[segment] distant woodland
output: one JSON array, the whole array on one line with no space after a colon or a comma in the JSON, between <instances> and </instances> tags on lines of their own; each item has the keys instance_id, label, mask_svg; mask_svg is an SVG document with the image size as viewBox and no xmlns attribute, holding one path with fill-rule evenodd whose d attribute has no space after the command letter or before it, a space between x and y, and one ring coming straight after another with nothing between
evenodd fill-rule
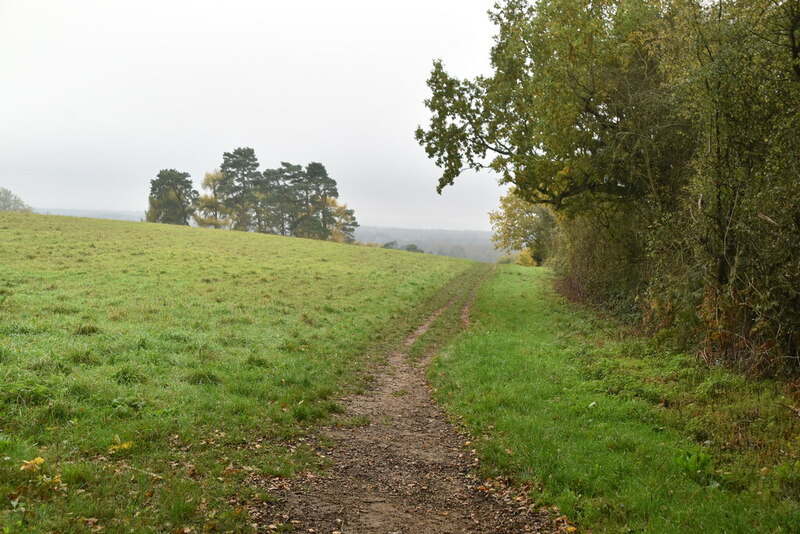
<instances>
[{"instance_id":1,"label":"distant woodland","mask_svg":"<svg viewBox=\"0 0 800 534\"><path fill-rule=\"evenodd\" d=\"M645 326L680 345L694 346L708 362L722 362L753 373L800 375L800 0L675 0L665 1L509 0L498 4L490 15L498 30L491 54L493 74L472 79L457 79L437 60L429 79L431 121L415 133L418 141L442 170L438 189L451 185L464 170L490 168L515 187L493 219L501 247L522 248L532 261L555 267L563 276L569 293L640 318Z\"/></svg>"},{"instance_id":2,"label":"distant woodland","mask_svg":"<svg viewBox=\"0 0 800 534\"><path fill-rule=\"evenodd\" d=\"M491 240L492 233L487 231L426 229L392 228L361 226L356 230L354 235L358 241L376 243L384 246L394 244L393 248L403 249L410 245L416 245L425 252L438 255L463 258L492 263L501 258L505 253L496 249Z\"/></svg>"}]
</instances>

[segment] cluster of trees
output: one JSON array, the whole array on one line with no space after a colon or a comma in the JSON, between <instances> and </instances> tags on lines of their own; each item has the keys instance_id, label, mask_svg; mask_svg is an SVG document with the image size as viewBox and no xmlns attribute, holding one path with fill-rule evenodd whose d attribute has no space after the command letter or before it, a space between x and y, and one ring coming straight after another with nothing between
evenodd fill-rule
<instances>
[{"instance_id":1,"label":"cluster of trees","mask_svg":"<svg viewBox=\"0 0 800 534\"><path fill-rule=\"evenodd\" d=\"M0 187L0 211L32 212L32 208L25 203L22 199L7 189Z\"/></svg>"},{"instance_id":2,"label":"cluster of trees","mask_svg":"<svg viewBox=\"0 0 800 534\"><path fill-rule=\"evenodd\" d=\"M337 201L339 195L336 181L329 176L323 164L313 162L304 167L283 162L279 168L261 171L253 148L238 148L230 152L225 152L219 169L205 174L202 184L203 195L194 190L189 174L172 169L161 170L152 182L146 221L187 225L192 218L198 226L284 235L352 243L354 230L358 225L353 211Z\"/></svg>"},{"instance_id":3,"label":"cluster of trees","mask_svg":"<svg viewBox=\"0 0 800 534\"><path fill-rule=\"evenodd\" d=\"M382 248L398 250L402 250L419 253L423 253L425 251L415 244L411 243L401 248L396 241L390 241L383 244Z\"/></svg>"},{"instance_id":4,"label":"cluster of trees","mask_svg":"<svg viewBox=\"0 0 800 534\"><path fill-rule=\"evenodd\" d=\"M505 0L490 14L499 31L491 55L493 75L469 80L452 78L437 61L428 82L432 94L426 103L433 114L429 126L416 132L418 141L443 170L438 190L452 183L464 169L491 168L515 188L495 217L495 227L504 228L500 246L526 247L540 260L558 266L574 286L592 299L640 310L649 324L688 334L701 344L703 355L765 372L800 372L800 0L600 0ZM520 237L513 225L522 217L531 231Z\"/></svg>"}]
</instances>

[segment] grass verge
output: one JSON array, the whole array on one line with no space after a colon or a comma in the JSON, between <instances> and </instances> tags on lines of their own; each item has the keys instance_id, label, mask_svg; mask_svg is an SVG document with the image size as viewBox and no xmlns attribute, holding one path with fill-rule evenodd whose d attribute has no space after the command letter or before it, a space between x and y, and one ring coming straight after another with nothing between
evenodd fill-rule
<instances>
[{"instance_id":1,"label":"grass verge","mask_svg":"<svg viewBox=\"0 0 800 534\"><path fill-rule=\"evenodd\" d=\"M543 269L503 266L479 292L473 310L474 328L444 349L432 365L429 374L441 400L474 438L473 444L481 457L483 477L509 477L517 483L532 486L531 496L543 504L556 505L582 528L600 531L698 532L800 532L800 418L790 409L798 404L798 389L791 384L749 380L723 369L709 369L690 356L666 351L654 341L627 335L623 328L559 297L552 289L553 274Z\"/></svg>"}]
</instances>

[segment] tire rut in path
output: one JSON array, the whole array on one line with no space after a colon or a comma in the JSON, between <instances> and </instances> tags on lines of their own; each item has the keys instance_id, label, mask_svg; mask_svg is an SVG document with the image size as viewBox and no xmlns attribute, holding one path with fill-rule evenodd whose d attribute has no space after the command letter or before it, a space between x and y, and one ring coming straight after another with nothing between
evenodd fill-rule
<instances>
[{"instance_id":1,"label":"tire rut in path","mask_svg":"<svg viewBox=\"0 0 800 534\"><path fill-rule=\"evenodd\" d=\"M318 450L331 460L331 469L323 476L308 475L297 480L254 478L251 482L279 496L277 502L253 504L250 509L259 531L266 532L287 528L300 532L356 534L377 533L475 533L560 532L564 527L532 507L511 505L477 489L480 483L470 472L477 462L464 447L465 438L455 430L433 398L424 373L433 351L421 361L411 362L405 352L430 328L440 315L463 299L462 324L468 325L470 307L478 286L455 297L434 313L403 342L400 349L390 352L371 392L344 400L348 417L360 416L368 418L370 424L359 427L326 427L323 432L333 445Z\"/></svg>"}]
</instances>

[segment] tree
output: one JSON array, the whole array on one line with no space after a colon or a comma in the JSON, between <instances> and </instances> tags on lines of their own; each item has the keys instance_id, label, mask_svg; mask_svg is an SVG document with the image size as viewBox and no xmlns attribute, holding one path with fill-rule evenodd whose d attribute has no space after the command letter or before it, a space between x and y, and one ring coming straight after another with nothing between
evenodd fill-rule
<instances>
[{"instance_id":1,"label":"tree","mask_svg":"<svg viewBox=\"0 0 800 534\"><path fill-rule=\"evenodd\" d=\"M404 250L411 252L421 253L425 252L415 244L409 244L404 247Z\"/></svg>"},{"instance_id":2,"label":"tree","mask_svg":"<svg viewBox=\"0 0 800 534\"><path fill-rule=\"evenodd\" d=\"M334 210L340 206L335 201L339 195L336 181L329 176L327 170L322 163L312 162L306 166L306 173L312 193L313 210L319 219L322 229L320 238L325 239L329 238L332 232L337 220ZM344 216L344 210L340 213L339 221L341 221L341 216ZM351 212L353 223L355 219Z\"/></svg>"},{"instance_id":3,"label":"tree","mask_svg":"<svg viewBox=\"0 0 800 534\"><path fill-rule=\"evenodd\" d=\"M189 219L194 212L198 193L193 188L189 173L181 172L174 169L163 169L158 173L157 178L151 181L151 189L149 199L149 207L146 213L146 221L151 222L184 225L189 225Z\"/></svg>"},{"instance_id":4,"label":"tree","mask_svg":"<svg viewBox=\"0 0 800 534\"><path fill-rule=\"evenodd\" d=\"M679 200L677 192L685 181L686 160L692 156L692 146L663 87L663 75L648 45L662 24L656 4L644 0L595 2L588 0L542 0L533 5L523 0L506 0L489 15L499 28L491 54L494 75L464 81L448 75L441 62L436 62L428 82L432 96L425 102L432 114L428 128L417 128L416 139L442 170L437 190L452 184L464 170L489 168L499 173L502 182L514 185L517 197L530 203L546 205L559 212L561 227L575 223L580 230L564 241L566 264L585 265L590 271L604 268L601 256L575 257L591 250L593 235L582 230L587 222L613 224L608 235L626 238L605 240L614 246L613 256L629 261L633 267L624 273L639 278L644 237L642 230L665 209ZM577 271L568 273L583 291L602 299L617 291L619 280L577 276Z\"/></svg>"},{"instance_id":5,"label":"tree","mask_svg":"<svg viewBox=\"0 0 800 534\"><path fill-rule=\"evenodd\" d=\"M552 210L546 206L531 203L522 199L515 194L516 189L512 188L507 195L501 198L500 210L489 212L490 221L494 231L492 238L496 248L511 252L525 251L537 264L541 264L556 254L558 231L555 217Z\"/></svg>"},{"instance_id":6,"label":"tree","mask_svg":"<svg viewBox=\"0 0 800 534\"><path fill-rule=\"evenodd\" d=\"M471 80L454 79L437 61L429 78L431 122L416 132L417 140L442 170L437 190L452 184L464 170L489 168L499 173L503 182L515 185L516 198L555 209L561 272L581 292L603 302L641 312L662 326L681 320L681 331L696 332L702 326L705 354L740 366L800 371L800 215L798 168L800 157L800 0L677 0L657 3L646 0L508 0L498 3L490 15L499 30L491 54L493 74ZM523 242L515 228L501 226L519 218L501 213L495 215L501 244Z\"/></svg>"},{"instance_id":7,"label":"tree","mask_svg":"<svg viewBox=\"0 0 800 534\"><path fill-rule=\"evenodd\" d=\"M20 198L7 189L0 187L0 211L32 212L32 208L29 206Z\"/></svg>"},{"instance_id":8,"label":"tree","mask_svg":"<svg viewBox=\"0 0 800 534\"><path fill-rule=\"evenodd\" d=\"M667 287L655 277L652 299L677 315L696 310L705 330L705 354L753 370L755 366L800 373L800 214L798 168L800 148L797 130L800 118L800 2L793 0L718 1L709 4L693 0L682 0L673 8L670 32L663 33L658 48L669 60L666 71L682 121L696 125L692 142L703 149L695 151L681 209L675 211L651 241L651 249L658 253L656 265L660 271L676 271L666 258L678 257L692 277Z\"/></svg>"},{"instance_id":9,"label":"tree","mask_svg":"<svg viewBox=\"0 0 800 534\"><path fill-rule=\"evenodd\" d=\"M260 233L277 233L276 228L278 225L275 215L275 194L281 186L280 182L277 180L273 170L267 169L253 182L253 230Z\"/></svg>"},{"instance_id":10,"label":"tree","mask_svg":"<svg viewBox=\"0 0 800 534\"><path fill-rule=\"evenodd\" d=\"M327 200L327 210L330 214L331 222L329 228L330 235L329 238L332 241L346 243L353 243L355 240L354 234L355 230L359 225L355 217L354 210L348 209L346 204L340 204L333 198L328 197Z\"/></svg>"},{"instance_id":11,"label":"tree","mask_svg":"<svg viewBox=\"0 0 800 534\"><path fill-rule=\"evenodd\" d=\"M578 210L598 196L614 202L639 198L651 191L660 194L658 168L670 175L670 164L658 158L675 156L652 152L652 139L671 133L651 120L672 111L658 95L660 76L646 49L647 37L659 23L658 10L649 2L551 0L537 2L534 6L523 0L510 0L500 4L490 17L500 29L491 56L495 75L462 81L447 74L442 63L436 61L428 83L433 95L425 102L433 114L428 129L418 128L416 138L443 171L437 190L450 185L466 169L490 168L500 173L504 182L517 185L518 195L529 201L550 204L561 210L571 205Z\"/></svg>"},{"instance_id":12,"label":"tree","mask_svg":"<svg viewBox=\"0 0 800 534\"><path fill-rule=\"evenodd\" d=\"M225 206L225 198L222 192L222 184L225 178L220 169L215 169L214 171L206 173L202 182L202 188L209 193L199 196L197 203L197 209L194 215L194 219L198 226L220 229L229 227L230 223L227 210Z\"/></svg>"},{"instance_id":13,"label":"tree","mask_svg":"<svg viewBox=\"0 0 800 534\"><path fill-rule=\"evenodd\" d=\"M330 233L322 224L321 220L313 214L301 214L292 224L292 236L313 239L324 240L329 237Z\"/></svg>"},{"instance_id":14,"label":"tree","mask_svg":"<svg viewBox=\"0 0 800 534\"><path fill-rule=\"evenodd\" d=\"M336 181L330 177L324 165L315 161L304 166L284 162L276 169L258 170L259 164L252 148L238 148L223 154L223 162L219 170L207 174L203 182L203 188L209 192L198 199L198 213L195 219L198 225L219 228L227 227L243 231L251 231L324 240L329 239L345 242L353 241L353 232L358 225L353 210L335 202L339 195ZM159 209L164 200L153 200Z\"/></svg>"},{"instance_id":15,"label":"tree","mask_svg":"<svg viewBox=\"0 0 800 534\"><path fill-rule=\"evenodd\" d=\"M220 190L225 197L224 205L230 213L232 220L232 226L233 230L247 231L251 229L253 218L253 196L254 186L261 176L258 169L259 163L252 148L241 147L229 152L223 153L223 160L220 170L224 177L220 184Z\"/></svg>"},{"instance_id":16,"label":"tree","mask_svg":"<svg viewBox=\"0 0 800 534\"><path fill-rule=\"evenodd\" d=\"M321 163L313 162L301 170L296 170L291 174L290 183L300 206L300 210L292 224L292 235L309 238L325 240L331 236L331 227L334 222L328 200L338 198L338 191L336 181L329 177L325 167Z\"/></svg>"},{"instance_id":17,"label":"tree","mask_svg":"<svg viewBox=\"0 0 800 534\"><path fill-rule=\"evenodd\" d=\"M302 211L302 205L297 186L300 176L303 172L302 166L281 161L281 166L277 169L264 171L264 176L270 187L271 205L274 232L285 236L292 235L292 229L297 218Z\"/></svg>"}]
</instances>

